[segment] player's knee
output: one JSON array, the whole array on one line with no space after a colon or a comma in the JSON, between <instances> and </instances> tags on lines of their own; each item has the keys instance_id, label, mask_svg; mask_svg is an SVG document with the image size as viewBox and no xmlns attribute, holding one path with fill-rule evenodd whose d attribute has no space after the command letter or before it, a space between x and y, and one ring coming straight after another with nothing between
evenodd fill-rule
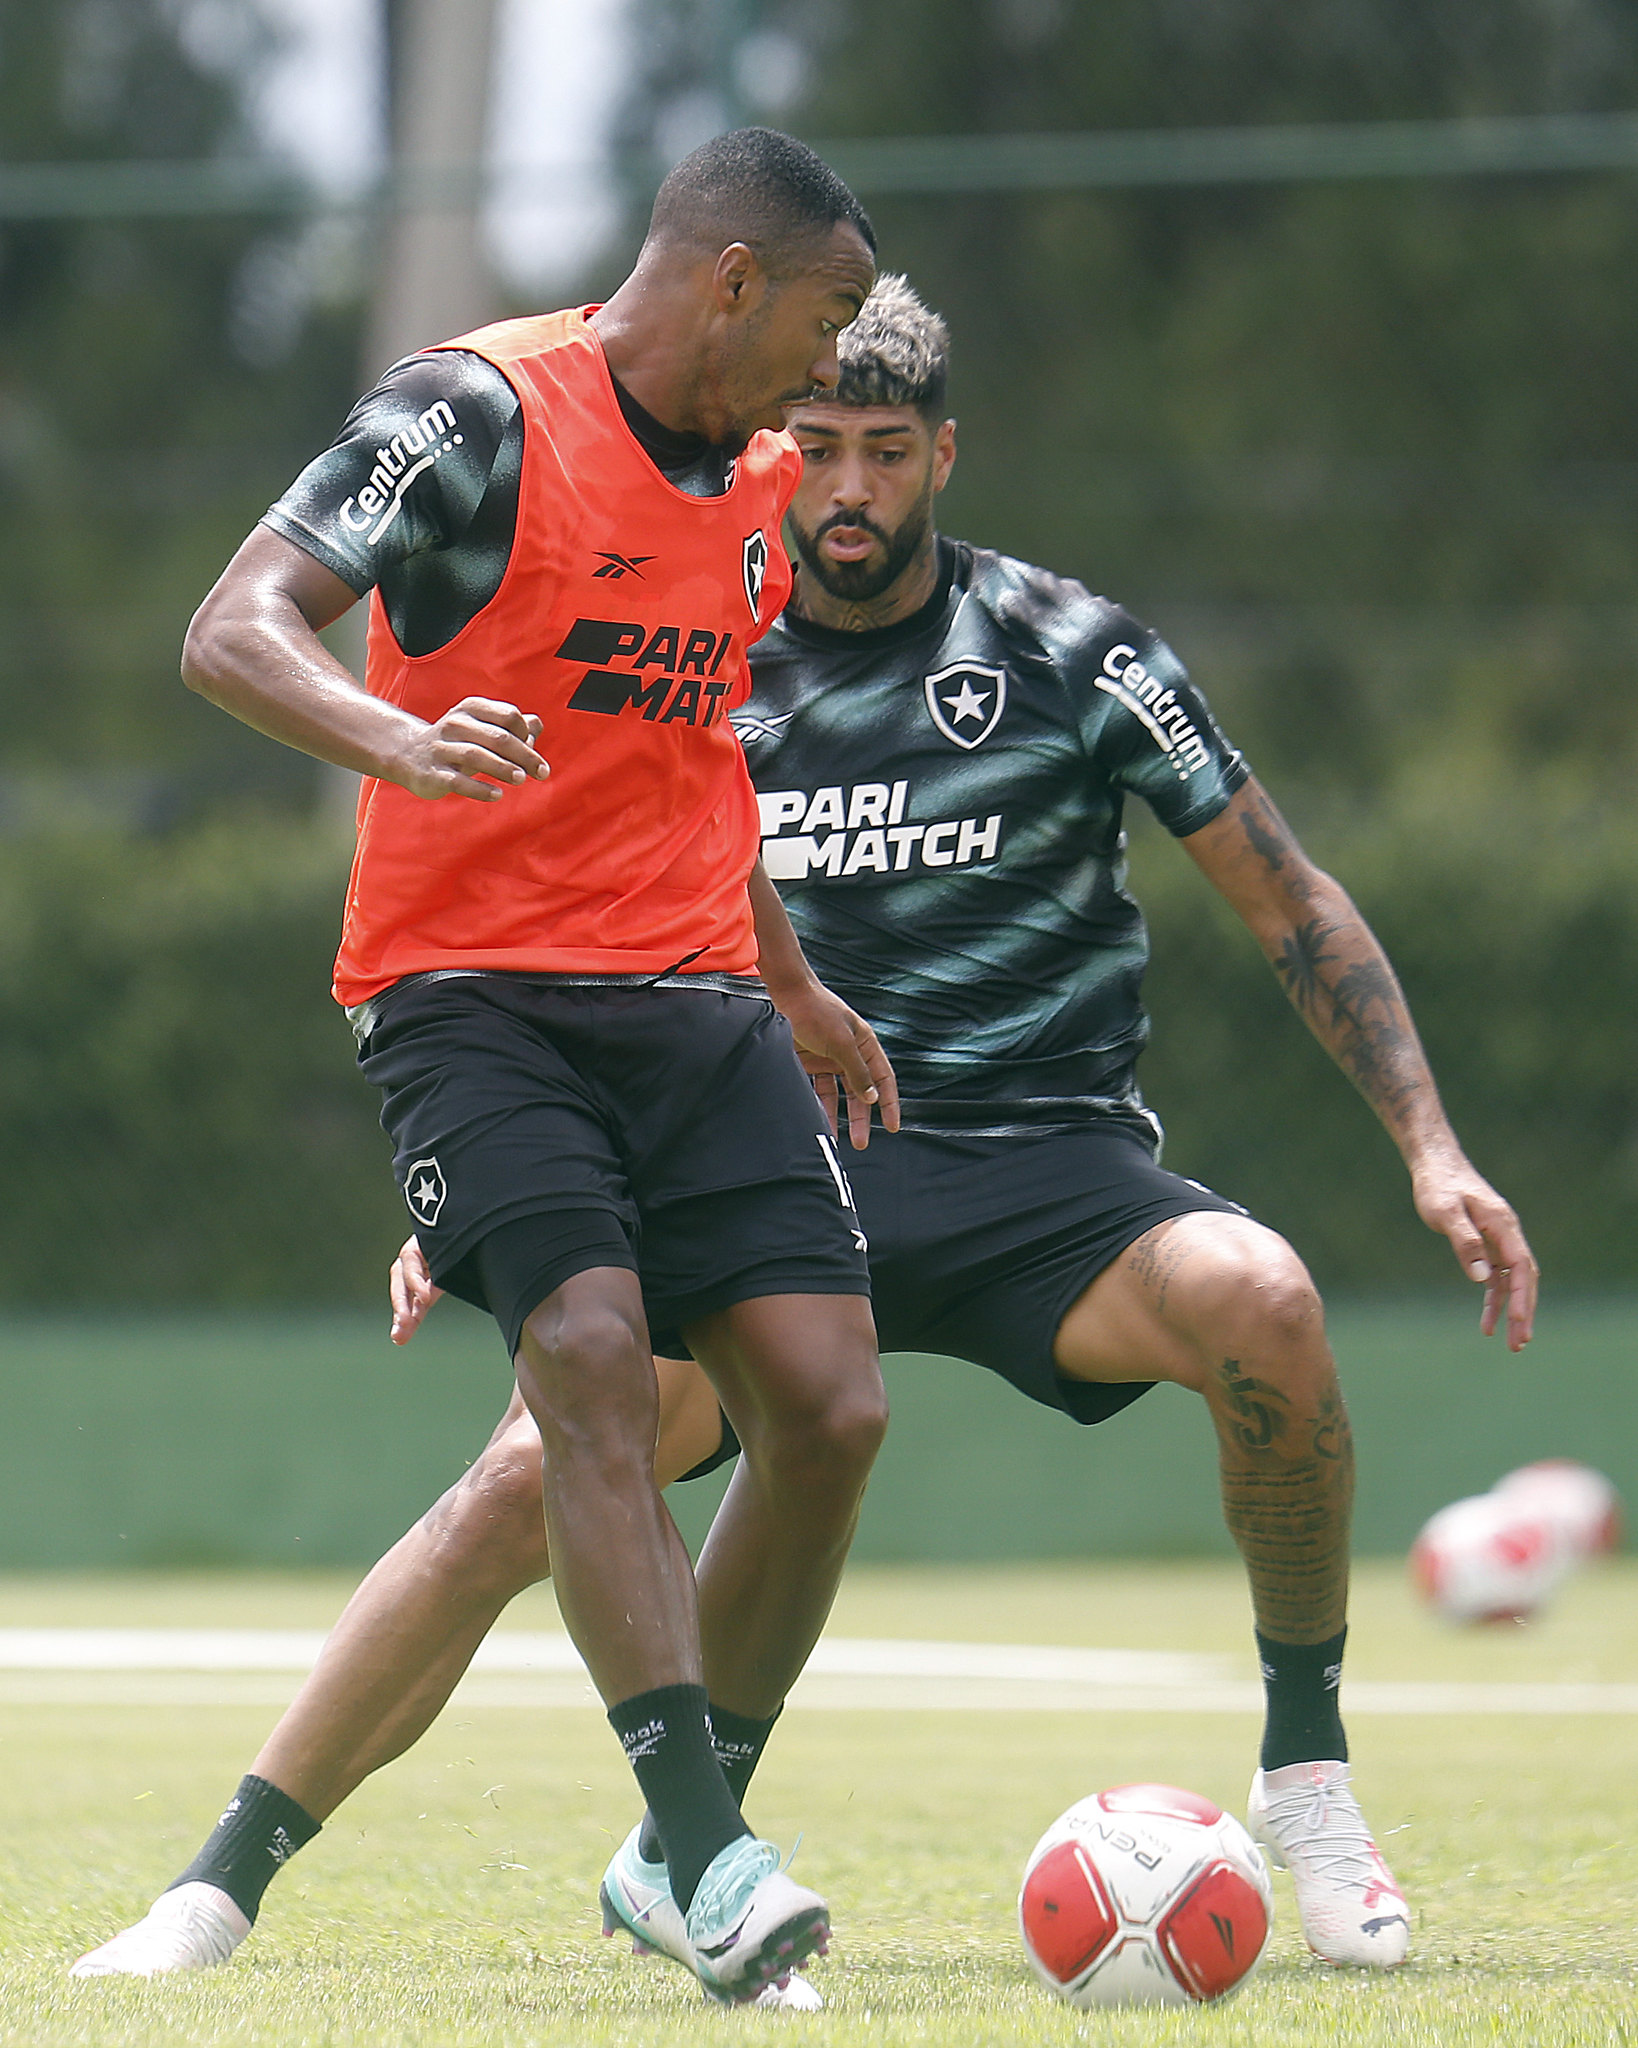
<instances>
[{"instance_id":1,"label":"player's knee","mask_svg":"<svg viewBox=\"0 0 1638 2048\"><path fill-rule=\"evenodd\" d=\"M857 1472L862 1476L870 1470L885 1438L888 1420L887 1396L878 1369L830 1405L820 1429L823 1453L842 1470Z\"/></svg>"},{"instance_id":2,"label":"player's knee","mask_svg":"<svg viewBox=\"0 0 1638 2048\"><path fill-rule=\"evenodd\" d=\"M595 1302L537 1311L524 1325L517 1360L519 1383L537 1422L547 1463L560 1465L567 1459L592 1458L604 1463L636 1463L650 1470L658 1421L657 1384L645 1336L620 1309Z\"/></svg>"},{"instance_id":3,"label":"player's knee","mask_svg":"<svg viewBox=\"0 0 1638 2048\"><path fill-rule=\"evenodd\" d=\"M527 1317L520 1337L518 1363L526 1400L530 1383L562 1389L569 1396L622 1389L628 1381L644 1380L653 1389L652 1360L642 1333L619 1305L594 1300L564 1303L554 1298Z\"/></svg>"},{"instance_id":4,"label":"player's knee","mask_svg":"<svg viewBox=\"0 0 1638 2048\"><path fill-rule=\"evenodd\" d=\"M831 1379L804 1402L786 1408L776 1420L756 1433L759 1441L746 1449L788 1483L827 1489L862 1487L883 1441L888 1423L887 1396L874 1356L858 1360L854 1370Z\"/></svg>"},{"instance_id":5,"label":"player's knee","mask_svg":"<svg viewBox=\"0 0 1638 2048\"><path fill-rule=\"evenodd\" d=\"M1211 1351L1257 1360L1264 1371L1274 1369L1282 1359L1296 1360L1323 1344L1324 1314L1321 1299L1302 1261L1282 1238L1258 1225L1223 1232L1205 1257L1198 1259L1188 1277L1188 1313L1198 1336Z\"/></svg>"}]
</instances>

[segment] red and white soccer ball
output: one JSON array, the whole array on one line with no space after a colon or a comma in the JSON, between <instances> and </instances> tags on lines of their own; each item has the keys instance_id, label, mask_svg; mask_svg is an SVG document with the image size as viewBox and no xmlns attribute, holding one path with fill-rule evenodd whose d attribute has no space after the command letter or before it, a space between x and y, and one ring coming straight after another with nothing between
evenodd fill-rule
<instances>
[{"instance_id":1,"label":"red and white soccer ball","mask_svg":"<svg viewBox=\"0 0 1638 2048\"><path fill-rule=\"evenodd\" d=\"M1019 1901L1020 1926L1026 1955L1044 1985L1074 2006L1181 2005L1223 1998L1247 1978L1263 1954L1272 1921L1272 1890L1262 1855L1240 1824L1198 1794L1165 1785L1139 1784L1104 1790L1075 1803L1042 1835L1026 1865Z\"/></svg>"},{"instance_id":2,"label":"red and white soccer ball","mask_svg":"<svg viewBox=\"0 0 1638 2048\"><path fill-rule=\"evenodd\" d=\"M1528 1512L1536 1512L1563 1526L1578 1557L1590 1557L1610 1553L1619 1546L1622 1530L1620 1498L1612 1482L1592 1467L1569 1459L1548 1459L1519 1468L1498 1481L1491 1493Z\"/></svg>"},{"instance_id":3,"label":"red and white soccer ball","mask_svg":"<svg viewBox=\"0 0 1638 2048\"><path fill-rule=\"evenodd\" d=\"M1577 1564L1616 1545L1620 1535L1619 1500L1611 1483L1591 1468L1565 1460L1551 1460L1522 1468L1504 1477L1489 1493L1461 1499L1438 1511L1419 1533L1409 1557L1413 1581L1441 1615L1456 1622L1524 1620L1538 1613Z\"/></svg>"},{"instance_id":4,"label":"red and white soccer ball","mask_svg":"<svg viewBox=\"0 0 1638 2048\"><path fill-rule=\"evenodd\" d=\"M1567 1533L1550 1517L1489 1492L1455 1501L1432 1516L1419 1534L1410 1554L1411 1577L1440 1615L1457 1622L1524 1620L1535 1614L1551 1596L1576 1560Z\"/></svg>"}]
</instances>

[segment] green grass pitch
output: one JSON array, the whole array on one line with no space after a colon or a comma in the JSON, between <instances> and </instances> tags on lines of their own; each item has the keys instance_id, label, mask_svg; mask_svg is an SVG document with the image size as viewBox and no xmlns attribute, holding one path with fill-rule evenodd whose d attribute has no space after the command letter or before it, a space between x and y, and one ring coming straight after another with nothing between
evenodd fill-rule
<instances>
[{"instance_id":1,"label":"green grass pitch","mask_svg":"<svg viewBox=\"0 0 1638 2048\"><path fill-rule=\"evenodd\" d=\"M454 1705L418 1751L371 1782L271 1889L257 1934L225 1971L152 1983L68 1981L66 1963L132 1917L189 1856L272 1720L276 1680L219 1705L48 1703L12 1673L0 1687L0 2042L127 2048L212 2044L651 2048L783 2038L854 2048L991 2048L991 2043L1226 2048L1638 2043L1638 1752L1632 1715L1352 1715L1360 1791L1419 1916L1413 1963L1387 1979L1329 1972L1306 1953L1283 1876L1272 1952L1243 1994L1219 2007L1170 2013L1080 2015L1049 2000L1027 1974L1013 1928L1019 1866L1037 1834L1072 1799L1103 1784L1154 1777L1195 1787L1238 1811L1255 1756L1252 1714L792 1710L753 1790L752 1820L787 1847L803 1833L797 1871L830 1897L837 1930L831 1960L814 1968L830 2010L811 2019L707 2009L683 1973L599 1938L594 1893L604 1859L635 1811L628 1774L600 1715L585 1709ZM836 1618L837 1633L1219 1651L1249 1677L1243 1589L1230 1567L1095 1565L969 1571L871 1569L852 1578ZM1590 1571L1532 1628L1458 1635L1420 1614L1390 1566L1361 1572L1349 1675L1369 1679L1638 1682L1638 1566ZM0 1582L0 1625L319 1626L339 1603L339 1580L198 1578ZM519 1604L521 1626L555 1625L545 1592Z\"/></svg>"}]
</instances>

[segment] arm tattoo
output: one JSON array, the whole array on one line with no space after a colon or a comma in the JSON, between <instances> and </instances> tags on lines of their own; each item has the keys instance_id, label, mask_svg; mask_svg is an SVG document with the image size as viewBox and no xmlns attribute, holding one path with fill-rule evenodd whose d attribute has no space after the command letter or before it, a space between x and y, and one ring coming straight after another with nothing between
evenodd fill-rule
<instances>
[{"instance_id":1,"label":"arm tattoo","mask_svg":"<svg viewBox=\"0 0 1638 2048\"><path fill-rule=\"evenodd\" d=\"M1248 845L1271 873L1286 876L1286 887L1297 900L1307 901L1311 891L1301 872L1301 863L1291 868L1291 856L1298 851L1282 818L1261 793L1253 793L1240 812L1240 826Z\"/></svg>"},{"instance_id":2,"label":"arm tattoo","mask_svg":"<svg viewBox=\"0 0 1638 2048\"><path fill-rule=\"evenodd\" d=\"M1414 1032L1393 972L1361 920L1313 914L1281 935L1270 958L1291 1002L1365 1096L1391 1126L1422 1093L1425 1074ZM1294 846L1268 832L1248 809L1241 821L1247 837L1273 873L1283 873ZM1312 902L1312 888L1286 884L1289 893L1298 901Z\"/></svg>"},{"instance_id":3,"label":"arm tattoo","mask_svg":"<svg viewBox=\"0 0 1638 2048\"><path fill-rule=\"evenodd\" d=\"M1272 961L1293 1004L1366 1097L1391 1122L1403 1114L1422 1091L1421 1059L1400 992L1388 964L1374 950L1345 964L1346 928L1314 917L1297 926L1283 938Z\"/></svg>"},{"instance_id":4,"label":"arm tattoo","mask_svg":"<svg viewBox=\"0 0 1638 2048\"><path fill-rule=\"evenodd\" d=\"M1320 970L1333 956L1324 948L1328 932L1318 919L1311 919L1289 932L1282 940L1273 963L1291 1001L1305 1019L1312 1022L1317 1013L1323 985Z\"/></svg>"},{"instance_id":5,"label":"arm tattoo","mask_svg":"<svg viewBox=\"0 0 1638 2048\"><path fill-rule=\"evenodd\" d=\"M1252 785L1235 813L1246 850L1273 890L1258 886L1253 891L1266 906L1271 897L1286 906L1280 929L1263 944L1293 1007L1391 1130L1397 1132L1418 1103L1432 1094L1432 1082L1397 980L1371 933L1334 884L1313 869L1275 807Z\"/></svg>"}]
</instances>

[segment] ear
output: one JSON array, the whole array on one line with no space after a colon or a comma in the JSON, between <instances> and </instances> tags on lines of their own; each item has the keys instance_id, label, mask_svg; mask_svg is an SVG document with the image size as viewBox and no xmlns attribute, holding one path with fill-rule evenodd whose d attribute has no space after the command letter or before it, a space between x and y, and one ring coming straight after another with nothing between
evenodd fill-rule
<instances>
[{"instance_id":1,"label":"ear","mask_svg":"<svg viewBox=\"0 0 1638 2048\"><path fill-rule=\"evenodd\" d=\"M956 458L956 421L952 418L942 422L935 432L933 447L933 488L936 493L945 487Z\"/></svg>"},{"instance_id":2,"label":"ear","mask_svg":"<svg viewBox=\"0 0 1638 2048\"><path fill-rule=\"evenodd\" d=\"M737 242L727 246L716 259L712 274L712 293L718 310L725 313L743 313L759 302L766 289L767 276L754 251L744 244Z\"/></svg>"}]
</instances>

